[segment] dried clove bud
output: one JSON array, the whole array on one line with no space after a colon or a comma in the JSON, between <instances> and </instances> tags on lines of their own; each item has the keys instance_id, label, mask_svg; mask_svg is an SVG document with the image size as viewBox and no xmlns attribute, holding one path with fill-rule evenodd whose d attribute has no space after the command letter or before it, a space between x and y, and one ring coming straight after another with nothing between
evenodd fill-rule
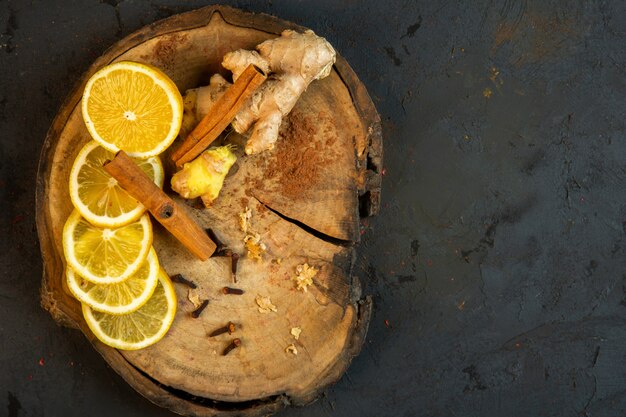
<instances>
[{"instance_id":1,"label":"dried clove bud","mask_svg":"<svg viewBox=\"0 0 626 417\"><path fill-rule=\"evenodd\" d=\"M222 327L215 330L211 333L210 332L209 337L214 337L225 333L232 334L236 329L235 323L229 322L227 325Z\"/></svg>"},{"instance_id":2,"label":"dried clove bud","mask_svg":"<svg viewBox=\"0 0 626 417\"><path fill-rule=\"evenodd\" d=\"M190 314L194 318L198 318L203 311L207 306L209 302L209 300L204 300L200 306Z\"/></svg>"},{"instance_id":3,"label":"dried clove bud","mask_svg":"<svg viewBox=\"0 0 626 417\"><path fill-rule=\"evenodd\" d=\"M236 295L240 295L244 294L244 290L237 288L227 287L223 287L222 291L224 295L225 294Z\"/></svg>"},{"instance_id":4,"label":"dried clove bud","mask_svg":"<svg viewBox=\"0 0 626 417\"><path fill-rule=\"evenodd\" d=\"M225 244L219 239L215 233L212 228L206 228L205 230L210 239L216 244L216 249L212 257L215 257L228 256L223 253L228 250Z\"/></svg>"},{"instance_id":5,"label":"dried clove bud","mask_svg":"<svg viewBox=\"0 0 626 417\"><path fill-rule=\"evenodd\" d=\"M237 284L237 268L240 255L236 253L233 253L231 259L231 267L233 278L233 282Z\"/></svg>"},{"instance_id":6,"label":"dried clove bud","mask_svg":"<svg viewBox=\"0 0 626 417\"><path fill-rule=\"evenodd\" d=\"M229 354L232 350L240 346L241 345L241 341L238 337L231 342L231 344L226 347L223 352L223 356L225 356Z\"/></svg>"},{"instance_id":7,"label":"dried clove bud","mask_svg":"<svg viewBox=\"0 0 626 417\"><path fill-rule=\"evenodd\" d=\"M197 287L195 283L185 278L182 274L176 274L170 277L170 278L172 282L182 284L187 286L191 288L192 289L196 289Z\"/></svg>"}]
</instances>

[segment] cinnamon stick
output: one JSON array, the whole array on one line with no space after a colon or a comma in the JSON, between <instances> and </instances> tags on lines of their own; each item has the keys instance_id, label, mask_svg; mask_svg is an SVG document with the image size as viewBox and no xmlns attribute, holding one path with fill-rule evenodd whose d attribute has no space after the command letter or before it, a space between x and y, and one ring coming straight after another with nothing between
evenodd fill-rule
<instances>
[{"instance_id":1,"label":"cinnamon stick","mask_svg":"<svg viewBox=\"0 0 626 417\"><path fill-rule=\"evenodd\" d=\"M121 187L146 207L154 217L158 221L170 232L189 250L196 256L202 260L208 259L216 249L216 245L188 214L185 209L170 198L142 171L124 151L119 151L113 160L105 162L103 166L104 170L117 180Z\"/></svg>"},{"instance_id":2,"label":"cinnamon stick","mask_svg":"<svg viewBox=\"0 0 626 417\"><path fill-rule=\"evenodd\" d=\"M246 102L256 90L265 80L267 76L262 70L251 64L244 71L219 99L218 99L196 127L187 137L183 143L172 155L172 159L178 168L185 163L194 159L208 147L231 122Z\"/></svg>"}]
</instances>

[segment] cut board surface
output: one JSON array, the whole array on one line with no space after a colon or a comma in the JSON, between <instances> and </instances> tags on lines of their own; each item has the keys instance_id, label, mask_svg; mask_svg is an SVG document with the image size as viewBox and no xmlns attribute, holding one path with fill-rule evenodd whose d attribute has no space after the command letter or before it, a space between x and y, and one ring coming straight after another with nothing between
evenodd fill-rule
<instances>
[{"instance_id":1,"label":"cut board surface","mask_svg":"<svg viewBox=\"0 0 626 417\"><path fill-rule=\"evenodd\" d=\"M79 303L71 297L65 283L61 238L62 227L72 209L67 186L72 161L89 137L82 120L79 103L86 79L101 67L115 61L130 60L156 65L171 77L182 92L208 83L209 76L217 72L228 75L219 64L224 53L240 48L250 48L288 28L299 30L303 28L267 15L250 14L226 7L214 6L175 16L144 28L116 44L94 63L60 110L50 130L41 155L37 187L38 229L45 268L42 286L42 304L58 322L81 330L105 359L130 385L153 402L179 413L200 416L237 414L266 415L288 404L304 404L313 400L329 384L338 379L361 348L370 318L371 300L362 296L358 279L353 274L353 258L358 246L360 217L376 214L380 195L380 171L382 152L379 118L365 89L341 56L329 78L312 83L283 124L275 149L256 155L239 157L219 197L209 209L200 208L194 201L182 201L202 227L211 228L223 243L241 256L234 283L230 257L215 256L204 262L197 260L154 221L154 244L162 266L170 276L179 272L199 286L191 295L187 287L176 284L178 311L169 333L157 344L139 351L121 351L105 346L92 336L81 315ZM252 211L251 228L268 248L261 261L246 258L238 216L246 207ZM307 292L296 290L293 280L297 266L306 263L320 270ZM209 338L207 334L231 321L237 324L236 333ZM198 319L191 318L194 295L210 303ZM276 312L260 313L256 296L269 297L276 308ZM224 357L222 351L234 337L241 338L241 346ZM244 289L244 295L225 295L220 291L225 285ZM297 340L290 332L294 327L302 330ZM285 349L292 344L297 350L297 355ZM234 142L246 140L242 137L230 137Z\"/></svg>"}]
</instances>

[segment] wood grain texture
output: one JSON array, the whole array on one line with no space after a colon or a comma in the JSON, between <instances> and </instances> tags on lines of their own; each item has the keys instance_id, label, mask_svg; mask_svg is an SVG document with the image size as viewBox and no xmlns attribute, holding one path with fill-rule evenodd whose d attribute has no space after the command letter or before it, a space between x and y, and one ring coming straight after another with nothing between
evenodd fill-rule
<instances>
[{"instance_id":1,"label":"wood grain texture","mask_svg":"<svg viewBox=\"0 0 626 417\"><path fill-rule=\"evenodd\" d=\"M263 260L258 262L242 257L238 268L239 287L246 291L242 296L225 296L218 290L231 283L230 258L215 257L203 262L195 258L161 228L156 226L154 244L162 265L169 274L181 273L197 283L200 299L209 299L209 305L199 319L191 319L187 289L177 285L178 313L171 331L160 343L138 352L122 352L105 346L93 338L81 316L78 303L70 296L64 282L61 231L71 208L67 187L71 162L88 138L78 104L86 80L101 67L117 60L134 60L158 66L172 78L181 91L206 84L211 73L224 72L219 65L225 52L240 48L250 48L288 28L303 29L267 15L256 15L216 6L178 15L149 26L118 42L93 64L60 110L48 134L41 154L37 187L38 229L45 266L41 302L58 322L81 329L104 358L128 383L150 400L179 413L193 415L261 415L273 412L287 404L306 404L341 376L363 343L371 310L371 300L361 298L360 285L352 273L355 245L358 241L359 195L371 201L361 215L375 214L380 192L379 170L382 151L379 119L367 93L345 61L340 58L330 77L311 85L281 129L281 137L275 151L239 160L236 169L226 180L222 193L210 210L191 210L196 221L204 227L211 227L232 250L243 255L243 232L239 229L237 215L246 206L253 211L253 229L269 247ZM209 339L206 334L230 321L238 322L240 330L232 336L242 339L242 346L224 358L219 354L229 341L228 336ZM307 261L321 270L307 293L296 291L292 281L296 266ZM299 131L311 138L298 159L281 159L281 153ZM314 156L321 162L306 187L300 187L294 170ZM254 300L257 293L271 298L279 311L261 315ZM290 328L298 326L303 330L299 341L290 336ZM296 356L283 350L293 342L300 353ZM243 140L235 135L233 141Z\"/></svg>"}]
</instances>

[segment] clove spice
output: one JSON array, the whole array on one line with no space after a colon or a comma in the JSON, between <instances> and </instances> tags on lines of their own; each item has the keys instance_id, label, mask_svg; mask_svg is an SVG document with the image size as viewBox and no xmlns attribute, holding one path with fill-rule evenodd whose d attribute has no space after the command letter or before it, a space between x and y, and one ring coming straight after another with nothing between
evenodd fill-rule
<instances>
[{"instance_id":1,"label":"clove spice","mask_svg":"<svg viewBox=\"0 0 626 417\"><path fill-rule=\"evenodd\" d=\"M209 302L209 300L204 300L202 303L196 310L192 311L191 316L194 318L198 318L203 311L207 306Z\"/></svg>"},{"instance_id":2,"label":"clove spice","mask_svg":"<svg viewBox=\"0 0 626 417\"><path fill-rule=\"evenodd\" d=\"M226 248L222 248L218 251L217 251L215 256L226 257L232 257L232 252L230 249Z\"/></svg>"},{"instance_id":3,"label":"clove spice","mask_svg":"<svg viewBox=\"0 0 626 417\"><path fill-rule=\"evenodd\" d=\"M234 333L234 332L236 328L235 324L231 322L230 321L227 325L222 327L215 330L211 333L210 332L209 337L213 337L226 333L230 334Z\"/></svg>"},{"instance_id":4,"label":"clove spice","mask_svg":"<svg viewBox=\"0 0 626 417\"><path fill-rule=\"evenodd\" d=\"M225 256L220 252L222 252L226 249L226 245L219 239L215 233L212 228L206 228L205 231L208 236L216 245L216 249L213 255L212 254L213 257L218 256Z\"/></svg>"},{"instance_id":5,"label":"clove spice","mask_svg":"<svg viewBox=\"0 0 626 417\"><path fill-rule=\"evenodd\" d=\"M193 282L187 279L181 274L176 274L170 277L170 278L172 282L182 284L187 286L192 289L196 289L197 285Z\"/></svg>"},{"instance_id":6,"label":"clove spice","mask_svg":"<svg viewBox=\"0 0 626 417\"><path fill-rule=\"evenodd\" d=\"M236 295L240 295L244 294L244 290L237 288L227 287L223 287L222 291L224 295L225 294Z\"/></svg>"},{"instance_id":7,"label":"clove spice","mask_svg":"<svg viewBox=\"0 0 626 417\"><path fill-rule=\"evenodd\" d=\"M233 279L233 283L237 283L237 269L238 263L240 256L236 253L232 253L231 262L231 267Z\"/></svg>"},{"instance_id":8,"label":"clove spice","mask_svg":"<svg viewBox=\"0 0 626 417\"><path fill-rule=\"evenodd\" d=\"M234 338L230 345L227 346L224 350L222 355L225 356L229 354L232 350L240 346L241 344L241 340L238 338L235 339Z\"/></svg>"}]
</instances>

